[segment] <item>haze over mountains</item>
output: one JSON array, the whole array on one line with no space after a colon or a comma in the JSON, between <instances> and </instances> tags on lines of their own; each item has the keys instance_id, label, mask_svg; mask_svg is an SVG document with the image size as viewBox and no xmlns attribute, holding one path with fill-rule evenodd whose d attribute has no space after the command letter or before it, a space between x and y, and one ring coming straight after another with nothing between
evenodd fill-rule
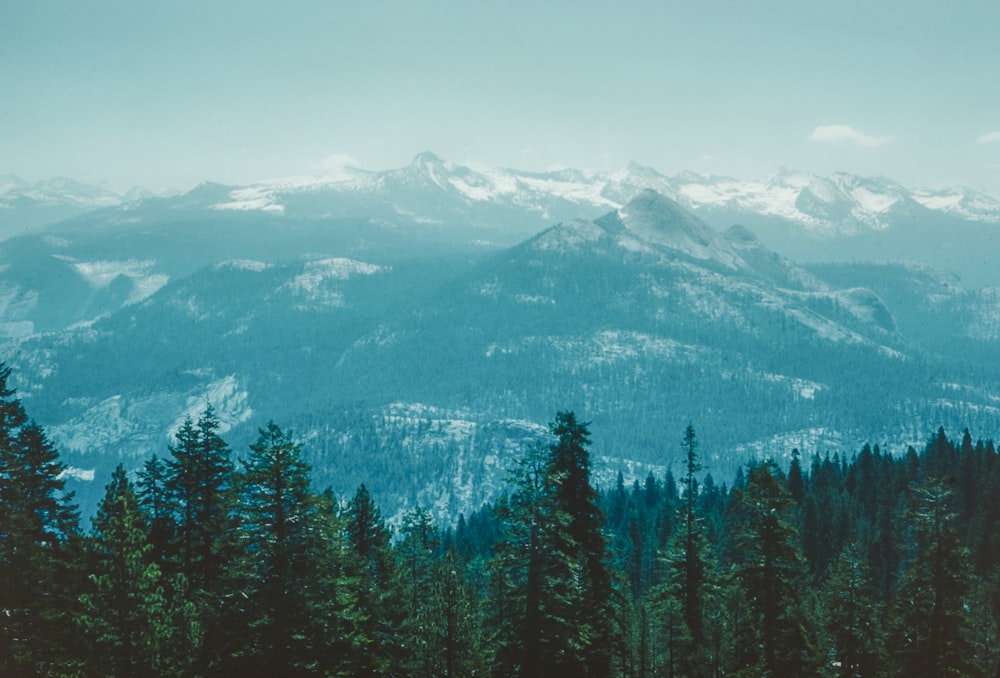
<instances>
[{"instance_id":1,"label":"haze over mountains","mask_svg":"<svg viewBox=\"0 0 1000 678\"><path fill-rule=\"evenodd\" d=\"M679 433L692 421L702 438L708 470L725 480L752 454L851 452L868 440L896 452L923 441L939 426L992 436L1000 420L1000 323L997 261L1000 203L967 190L908 190L890 181L839 174L822 179L787 171L762 183L687 174L669 177L636 164L608 174L565 170L541 173L467 168L424 153L402 169L380 172L347 169L329 177L275 180L242 187L204 184L181 196L127 198L67 183L65 192L5 182L0 207L9 237L0 244L0 334L23 401L86 482L79 486L86 500L121 458L136 468L149 453L164 454L175 426L210 403L219 414L237 451L270 419L297 431L321 480L343 493L366 481L389 512L427 504L444 518L475 508L501 488L511 453L539 437L557 409L573 409L591 424L603 479L660 470L676 461ZM38 216L49 203L76 213L52 224Z\"/></svg>"}]
</instances>

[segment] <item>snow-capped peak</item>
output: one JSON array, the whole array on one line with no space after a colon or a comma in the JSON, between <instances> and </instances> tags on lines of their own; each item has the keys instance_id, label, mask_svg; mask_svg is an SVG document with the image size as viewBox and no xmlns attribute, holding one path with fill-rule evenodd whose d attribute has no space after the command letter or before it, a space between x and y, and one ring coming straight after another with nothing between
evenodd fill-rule
<instances>
[{"instance_id":1,"label":"snow-capped peak","mask_svg":"<svg viewBox=\"0 0 1000 678\"><path fill-rule=\"evenodd\" d=\"M440 216L427 213L453 202L491 204L533 212L552 222L579 216L590 218L606 210L621 208L647 188L667 196L689 209L776 217L823 235L887 228L895 210L925 209L977 221L1000 221L1000 202L984 194L960 187L943 190L909 190L890 180L838 173L823 177L784 168L762 181L685 172L670 177L653 168L633 162L608 173L565 168L534 172L453 163L425 150L403 168L381 171L364 170L343 161L317 175L274 179L243 186L202 185L179 198L176 205L238 211L253 210L288 216L358 216L365 208L356 199L376 200L375 213L389 205L399 213L434 221ZM62 178L30 185L14 176L0 177L0 203L9 203L15 196L62 196L62 200L79 205L103 206L122 201L122 197L96 187L90 187ZM305 201L296 198L309 193Z\"/></svg>"},{"instance_id":2,"label":"snow-capped peak","mask_svg":"<svg viewBox=\"0 0 1000 678\"><path fill-rule=\"evenodd\" d=\"M0 176L0 200L9 201L18 198L24 198L38 203L72 205L93 209L116 205L122 202L122 196L114 191L105 187L87 184L70 178L59 176L33 183L28 182L14 175Z\"/></svg>"},{"instance_id":3,"label":"snow-capped peak","mask_svg":"<svg viewBox=\"0 0 1000 678\"><path fill-rule=\"evenodd\" d=\"M918 189L912 192L912 199L928 209L952 214L971 221L1000 221L1000 202L987 195L968 188L959 186L944 190Z\"/></svg>"}]
</instances>

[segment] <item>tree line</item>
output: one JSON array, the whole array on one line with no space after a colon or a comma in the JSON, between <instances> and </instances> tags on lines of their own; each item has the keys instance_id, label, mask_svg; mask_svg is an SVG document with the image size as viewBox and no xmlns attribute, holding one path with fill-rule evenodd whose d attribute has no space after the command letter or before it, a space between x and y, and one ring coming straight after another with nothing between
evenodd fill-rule
<instances>
[{"instance_id":1,"label":"tree line","mask_svg":"<svg viewBox=\"0 0 1000 678\"><path fill-rule=\"evenodd\" d=\"M590 481L590 428L571 412L557 412L549 436L518 458L505 495L452 526L437 525L427 509L409 511L396 526L389 526L364 484L348 499L314 488L301 446L291 433L270 422L244 454L232 451L219 433L220 423L211 408L181 426L163 458L151 456L135 475L116 468L88 531L82 530L58 453L8 386L9 368L0 365L0 675L120 676L315 675L475 676L993 676L1000 670L1000 461L991 442L950 441L940 429L923 450L895 456L867 446L850 458L793 455L787 470L769 460L749 465L727 487L702 468L698 437L692 425L663 454L682 471L597 491Z\"/></svg>"}]
</instances>

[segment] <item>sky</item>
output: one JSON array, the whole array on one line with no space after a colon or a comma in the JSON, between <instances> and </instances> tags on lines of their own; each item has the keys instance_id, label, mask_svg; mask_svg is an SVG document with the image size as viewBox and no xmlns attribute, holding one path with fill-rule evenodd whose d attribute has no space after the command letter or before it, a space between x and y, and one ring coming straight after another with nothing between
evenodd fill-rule
<instances>
[{"instance_id":1,"label":"sky","mask_svg":"<svg viewBox=\"0 0 1000 678\"><path fill-rule=\"evenodd\" d=\"M284 176L322 173L347 164L375 170L404 166L425 149L456 163L535 170L568 166L604 172L635 161L670 175L685 171L761 180L784 168L826 175L838 171L890 178L912 188L963 185L1000 197L1000 4L993 0L926 1L586 1L300 0L280 2L232 1L3 0L0 4L0 172L35 181L61 175L114 188L187 189L205 180L237 184Z\"/></svg>"}]
</instances>

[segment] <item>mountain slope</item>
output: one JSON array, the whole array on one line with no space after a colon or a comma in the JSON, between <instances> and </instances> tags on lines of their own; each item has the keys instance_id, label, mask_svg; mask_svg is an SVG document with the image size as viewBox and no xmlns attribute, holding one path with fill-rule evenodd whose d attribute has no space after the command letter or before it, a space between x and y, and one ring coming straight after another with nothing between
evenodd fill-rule
<instances>
[{"instance_id":1,"label":"mountain slope","mask_svg":"<svg viewBox=\"0 0 1000 678\"><path fill-rule=\"evenodd\" d=\"M12 175L2 175L0 179L0 240L26 231L70 218L96 209L121 203L126 197L111 190L78 182L65 177L58 177L44 181L30 183Z\"/></svg>"},{"instance_id":2,"label":"mountain slope","mask_svg":"<svg viewBox=\"0 0 1000 678\"><path fill-rule=\"evenodd\" d=\"M302 234L285 237L289 253L306 242L329 246L293 260L247 256L193 268L212 254L195 247L189 258L164 259L179 271L148 295L128 300L141 269L84 269L119 295L103 317L70 329L24 337L5 346L27 408L46 428L73 465L102 479L121 458L134 468L149 453L163 454L178 422L210 402L223 420L226 436L238 451L269 418L295 430L306 444L320 484L330 483L341 496L366 481L389 512L428 503L443 517L475 508L500 489L512 456L538 438L557 409L573 409L592 424L600 476L609 480L619 468L640 474L674 464L678 432L694 421L712 474L725 478L750 455L849 450L870 439L889 449L918 441L939 425L992 430L1000 419L988 387L998 376L996 365L936 344L893 305L901 298L888 273L863 280L851 270L804 269L768 249L744 228L718 232L665 196L642 191L633 201L596 219L565 220L508 249L486 253L368 259L349 241L328 237L317 222L302 221ZM958 288L937 290L940 320L960 317L971 296ZM79 274L83 253L104 243L82 228L72 260L40 257ZM261 243L235 243L217 253L260 254ZM127 261L142 239L124 239L115 261ZM212 236L237 231L231 212ZM265 212L252 223L284 233ZM204 223L177 221L195 237ZM204 188L209 201L227 189ZM136 234L155 234L140 222Z\"/></svg>"}]
</instances>

